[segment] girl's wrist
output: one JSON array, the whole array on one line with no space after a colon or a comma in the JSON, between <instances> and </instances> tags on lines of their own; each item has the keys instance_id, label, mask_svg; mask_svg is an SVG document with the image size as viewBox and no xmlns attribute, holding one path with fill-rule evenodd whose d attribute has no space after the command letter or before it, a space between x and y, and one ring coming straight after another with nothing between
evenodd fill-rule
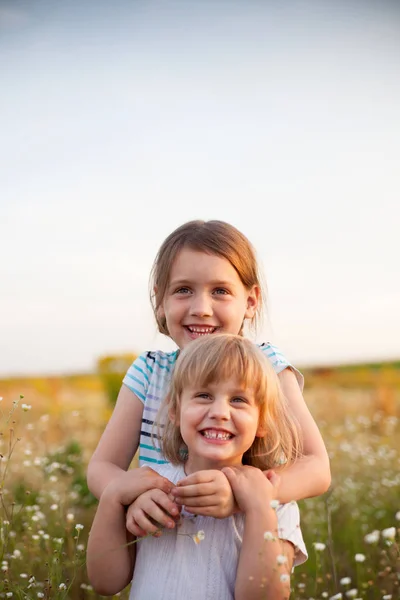
<instances>
[{"instance_id":1,"label":"girl's wrist","mask_svg":"<svg viewBox=\"0 0 400 600\"><path fill-rule=\"evenodd\" d=\"M253 520L259 523L268 524L268 529L272 531L273 530L277 530L278 526L278 521L275 509L270 506L269 504L264 502L262 506L258 505L251 506L247 510L243 511L246 518L246 520Z\"/></svg>"},{"instance_id":2,"label":"girl's wrist","mask_svg":"<svg viewBox=\"0 0 400 600\"><path fill-rule=\"evenodd\" d=\"M103 503L112 504L123 506L123 504L121 501L121 495L116 484L115 480L112 480L106 487L101 495L100 502L103 501Z\"/></svg>"}]
</instances>

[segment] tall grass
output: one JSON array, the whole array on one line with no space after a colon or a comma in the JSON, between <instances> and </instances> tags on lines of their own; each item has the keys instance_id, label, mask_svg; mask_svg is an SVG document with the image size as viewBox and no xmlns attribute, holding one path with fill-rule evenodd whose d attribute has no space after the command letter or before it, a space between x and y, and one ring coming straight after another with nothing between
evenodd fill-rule
<instances>
[{"instance_id":1,"label":"tall grass","mask_svg":"<svg viewBox=\"0 0 400 600\"><path fill-rule=\"evenodd\" d=\"M99 392L89 400L83 389L75 395L63 393L62 399L38 397L32 389L32 397L12 399L9 392L0 405L0 598L84 599L97 597L89 585L85 568L85 549L96 503L86 486L85 477L86 464L107 418L106 401ZM331 456L333 479L331 490L321 498L310 499L300 503L303 532L309 552L309 560L296 570L292 578L292 599L349 598L362 598L367 600L399 598L400 563L398 541L400 518L400 428L397 416L380 411L358 390L335 391L322 389L308 392L308 399L320 425ZM129 593L125 590L120 597L127 598Z\"/></svg>"}]
</instances>

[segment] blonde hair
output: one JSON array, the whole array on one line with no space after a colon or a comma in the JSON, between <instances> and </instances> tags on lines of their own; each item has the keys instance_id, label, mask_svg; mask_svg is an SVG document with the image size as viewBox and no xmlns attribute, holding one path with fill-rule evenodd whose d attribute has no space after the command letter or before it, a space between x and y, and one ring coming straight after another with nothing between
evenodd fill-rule
<instances>
[{"instance_id":1,"label":"blonde hair","mask_svg":"<svg viewBox=\"0 0 400 600\"><path fill-rule=\"evenodd\" d=\"M243 456L243 464L254 466L263 470L276 467L283 464L290 465L301 453L300 430L289 410L286 400L282 393L277 376L261 349L249 340L238 335L226 334L212 334L193 341L185 347L178 358L172 377L169 391L159 411L155 423L163 455L173 464L185 463L185 444L180 432L180 428L174 422L173 414L179 416L182 392L188 387L205 386L235 377L245 389L252 389L256 403L259 408L259 424L266 433L261 437L256 437L252 445Z\"/></svg>"},{"instance_id":2,"label":"blonde hair","mask_svg":"<svg viewBox=\"0 0 400 600\"><path fill-rule=\"evenodd\" d=\"M165 239L158 252L152 267L150 279L150 298L157 323L160 332L169 336L165 317L160 315L159 310L164 299L170 276L172 266L179 252L184 248L189 248L193 250L219 256L229 261L238 274L241 281L246 289L250 289L256 286L260 289L260 296L256 312L252 320L254 325L260 317L262 309L262 287L254 249L246 236L233 226L225 222L217 220L204 221L200 220L195 220L186 223L176 229Z\"/></svg>"}]
</instances>

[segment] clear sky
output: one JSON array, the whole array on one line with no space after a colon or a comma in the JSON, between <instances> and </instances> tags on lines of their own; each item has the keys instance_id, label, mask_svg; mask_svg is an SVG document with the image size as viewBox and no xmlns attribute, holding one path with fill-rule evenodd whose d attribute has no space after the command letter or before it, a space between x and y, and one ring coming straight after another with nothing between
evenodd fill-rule
<instances>
[{"instance_id":1,"label":"clear sky","mask_svg":"<svg viewBox=\"0 0 400 600\"><path fill-rule=\"evenodd\" d=\"M148 300L148 274L155 254L163 239L177 226L192 218L218 218L232 223L247 235L258 251L268 284L268 314L257 339L274 341L292 361L300 365L400 357L400 235L400 6L399 2L231 0L55 2L51 0L0 1L0 375L81 371L93 368L97 357L103 353L174 347L156 332Z\"/></svg>"}]
</instances>

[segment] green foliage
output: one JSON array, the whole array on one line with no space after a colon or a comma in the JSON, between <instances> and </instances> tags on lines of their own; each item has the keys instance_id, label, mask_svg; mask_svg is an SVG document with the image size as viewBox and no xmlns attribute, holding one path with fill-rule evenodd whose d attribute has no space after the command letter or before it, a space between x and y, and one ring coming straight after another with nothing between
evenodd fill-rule
<instances>
[{"instance_id":1,"label":"green foliage","mask_svg":"<svg viewBox=\"0 0 400 600\"><path fill-rule=\"evenodd\" d=\"M111 355L99 358L97 362L97 371L100 377L109 402L112 407L114 406L125 375L128 369L136 358L136 355L129 353L113 355Z\"/></svg>"}]
</instances>

